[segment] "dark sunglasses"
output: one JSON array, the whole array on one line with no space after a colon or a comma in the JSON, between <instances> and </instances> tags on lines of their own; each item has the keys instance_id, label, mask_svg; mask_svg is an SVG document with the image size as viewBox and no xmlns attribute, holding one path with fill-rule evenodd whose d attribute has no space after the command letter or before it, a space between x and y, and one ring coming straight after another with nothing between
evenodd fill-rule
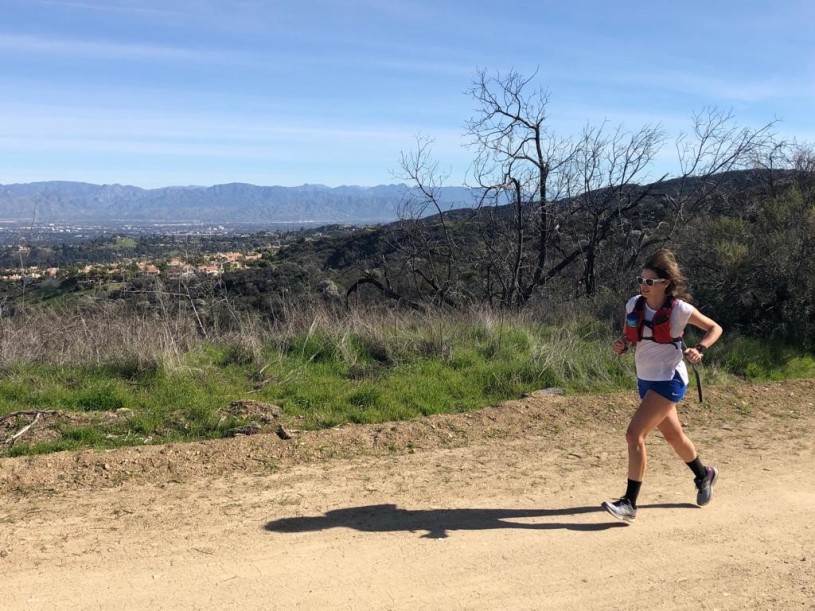
<instances>
[{"instance_id":1,"label":"dark sunglasses","mask_svg":"<svg viewBox=\"0 0 815 611\"><path fill-rule=\"evenodd\" d=\"M666 279L660 278L652 279L654 278L645 278L641 276L637 276L636 279L638 286L644 284L648 286L653 286L653 285L666 282Z\"/></svg>"}]
</instances>

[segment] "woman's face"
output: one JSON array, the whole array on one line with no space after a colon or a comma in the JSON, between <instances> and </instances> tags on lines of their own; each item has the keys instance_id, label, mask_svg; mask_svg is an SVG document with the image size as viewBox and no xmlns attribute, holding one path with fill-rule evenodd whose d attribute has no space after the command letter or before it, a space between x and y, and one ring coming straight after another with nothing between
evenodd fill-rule
<instances>
[{"instance_id":1,"label":"woman's face","mask_svg":"<svg viewBox=\"0 0 815 611\"><path fill-rule=\"evenodd\" d=\"M647 298L650 297L656 300L664 297L670 281L659 278L658 274L653 270L645 268L637 279L640 287L641 294Z\"/></svg>"}]
</instances>

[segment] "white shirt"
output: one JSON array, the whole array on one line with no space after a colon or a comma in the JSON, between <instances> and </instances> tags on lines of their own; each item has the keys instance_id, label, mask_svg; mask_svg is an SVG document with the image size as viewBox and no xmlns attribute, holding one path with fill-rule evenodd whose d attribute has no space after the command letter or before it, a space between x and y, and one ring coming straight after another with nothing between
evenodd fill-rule
<instances>
[{"instance_id":1,"label":"white shirt","mask_svg":"<svg viewBox=\"0 0 815 611\"><path fill-rule=\"evenodd\" d=\"M685 384L689 382L687 368L683 359L683 353L676 343L662 344L649 340L645 340L637 343L635 358L637 377L642 380L653 381L667 381L672 379L677 371ZM671 337L681 337L695 308L690 304L680 299L675 299L670 318ZM644 306L644 317L646 321L651 321L657 312L650 308L646 302ZM639 295L630 298L626 305L626 313L632 312ZM652 330L648 327L643 327L643 337L652 337Z\"/></svg>"}]
</instances>

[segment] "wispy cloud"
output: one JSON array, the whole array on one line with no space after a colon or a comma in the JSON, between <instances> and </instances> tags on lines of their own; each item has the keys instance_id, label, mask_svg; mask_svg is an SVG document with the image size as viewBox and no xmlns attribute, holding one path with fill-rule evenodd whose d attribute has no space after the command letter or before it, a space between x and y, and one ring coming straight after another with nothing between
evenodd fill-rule
<instances>
[{"instance_id":1,"label":"wispy cloud","mask_svg":"<svg viewBox=\"0 0 815 611\"><path fill-rule=\"evenodd\" d=\"M135 3L131 2L119 3L112 1L102 3L90 2L80 2L68 0L25 0L26 2L64 9L83 11L104 12L123 14L137 14L157 16L180 15L184 13L168 8L168 4L156 4L150 7L144 2Z\"/></svg>"},{"instance_id":2,"label":"wispy cloud","mask_svg":"<svg viewBox=\"0 0 815 611\"><path fill-rule=\"evenodd\" d=\"M26 106L0 102L0 183L62 177L71 180L135 183L141 186L242 181L263 184L299 184L306 182L373 184L393 181L390 173L398 168L400 151L413 147L418 126L369 122L329 124L317 117L292 115L282 118L253 114L217 114L210 112L164 112L130 108L83 108L42 104ZM436 153L449 164L454 157L465 157L458 130L434 131ZM175 168L175 172L156 175L154 168Z\"/></svg>"},{"instance_id":3,"label":"wispy cloud","mask_svg":"<svg viewBox=\"0 0 815 611\"><path fill-rule=\"evenodd\" d=\"M321 116L292 113L277 115L269 113L233 111L228 113L190 109L146 109L129 106L70 106L66 104L17 104L13 102L0 102L0 133L43 134L65 134L104 133L112 137L126 136L130 134L149 134L165 138L199 138L205 135L209 138L239 140L255 140L270 136L329 138L350 138L375 140L404 138L412 132L413 127L389 122L338 120L329 123Z\"/></svg>"},{"instance_id":4,"label":"wispy cloud","mask_svg":"<svg viewBox=\"0 0 815 611\"><path fill-rule=\"evenodd\" d=\"M26 106L0 103L0 145L6 151L48 152L78 150L98 152L111 151L146 154L204 156L241 156L271 158L298 156L305 158L318 157L325 149L342 150L347 155L376 150L378 156L396 159L400 150L411 147L418 126L371 122L357 123L349 121L329 125L318 117L293 115L279 118L261 114L217 114L210 112L154 112L129 108L73 108L43 104ZM458 132L450 130L436 135L446 148L460 140Z\"/></svg>"},{"instance_id":5,"label":"wispy cloud","mask_svg":"<svg viewBox=\"0 0 815 611\"><path fill-rule=\"evenodd\" d=\"M799 94L794 83L785 83L774 78L757 80L736 77L732 78L723 78L685 72L668 72L655 75L651 75L651 80L664 88L688 92L715 100L729 100L735 102L755 102Z\"/></svg>"},{"instance_id":6,"label":"wispy cloud","mask_svg":"<svg viewBox=\"0 0 815 611\"><path fill-rule=\"evenodd\" d=\"M353 53L332 56L314 52L303 52L296 55L284 50L269 50L266 54L256 52L252 54L232 49L195 48L156 44L140 44L108 40L86 40L0 33L0 53L36 54L61 58L73 58L112 61L128 60L158 62L194 63L210 65L234 66L238 65L270 71L278 70L289 71L296 65L313 68L324 68L328 66L344 67L353 75L372 70L382 70L421 74L425 76L433 75L466 77L474 73L474 68L470 63L445 61L428 55L421 57L406 57L394 51L371 54Z\"/></svg>"},{"instance_id":7,"label":"wispy cloud","mask_svg":"<svg viewBox=\"0 0 815 611\"><path fill-rule=\"evenodd\" d=\"M34 53L61 56L68 56L111 60L116 59L159 60L233 63L237 60L249 61L249 57L227 52L150 44L137 44L103 40L92 41L67 38L48 38L40 36L8 34L0 34L0 50L30 54Z\"/></svg>"},{"instance_id":8,"label":"wispy cloud","mask_svg":"<svg viewBox=\"0 0 815 611\"><path fill-rule=\"evenodd\" d=\"M700 71L695 72L661 69L647 72L637 71L607 73L596 78L600 82L637 87L639 91L650 91L661 90L682 93L721 103L757 102L787 97L793 97L808 93L801 83L786 80L773 76L757 79L734 74L730 76L712 76Z\"/></svg>"}]
</instances>

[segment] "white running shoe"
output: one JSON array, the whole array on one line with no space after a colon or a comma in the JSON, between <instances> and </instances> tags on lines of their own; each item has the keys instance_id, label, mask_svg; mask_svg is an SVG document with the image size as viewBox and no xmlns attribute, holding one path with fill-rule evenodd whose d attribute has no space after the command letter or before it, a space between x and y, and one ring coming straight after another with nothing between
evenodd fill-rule
<instances>
[{"instance_id":1,"label":"white running shoe","mask_svg":"<svg viewBox=\"0 0 815 611\"><path fill-rule=\"evenodd\" d=\"M601 505L606 511L616 518L629 523L636 521L637 509L633 507L629 499L625 497L623 497L616 501L604 501Z\"/></svg>"}]
</instances>

